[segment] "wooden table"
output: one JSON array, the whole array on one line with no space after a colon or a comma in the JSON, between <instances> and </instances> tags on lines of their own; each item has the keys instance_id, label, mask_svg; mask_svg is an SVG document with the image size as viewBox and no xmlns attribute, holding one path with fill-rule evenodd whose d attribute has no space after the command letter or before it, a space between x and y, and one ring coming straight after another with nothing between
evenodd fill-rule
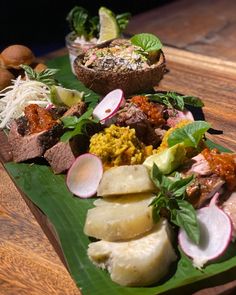
<instances>
[{"instance_id":1,"label":"wooden table","mask_svg":"<svg viewBox=\"0 0 236 295\"><path fill-rule=\"evenodd\" d=\"M130 33L145 31L156 33L167 44L172 46L165 46L164 50L168 63L169 71L159 85L159 89L166 90L173 90L183 93L200 96L205 102L204 112L207 120L212 123L212 127L220 134L213 135L216 141L236 151L236 57L236 53L230 48L235 48L236 41L233 37L233 31L229 35L218 29L222 24L223 20L230 23L234 17L233 8L236 12L236 2L232 1L178 1L156 10L134 17L129 27ZM80 294L60 260L27 206L0 164L0 294L4 295L73 294ZM236 294L236 281L232 281L236 277L236 273L233 269L226 277L220 275L217 279L195 284L192 290L188 288L177 293L180 294L196 294L200 295L209 294ZM47 56L51 58L64 53L65 49ZM202 46L194 41L198 39L204 40ZM205 12L202 15L203 19L199 20L199 11ZM223 50L225 42L230 43L232 47L228 46ZM209 46L209 35L213 38ZM225 40L222 44L218 40ZM211 33L213 29L215 33Z\"/></svg>"}]
</instances>

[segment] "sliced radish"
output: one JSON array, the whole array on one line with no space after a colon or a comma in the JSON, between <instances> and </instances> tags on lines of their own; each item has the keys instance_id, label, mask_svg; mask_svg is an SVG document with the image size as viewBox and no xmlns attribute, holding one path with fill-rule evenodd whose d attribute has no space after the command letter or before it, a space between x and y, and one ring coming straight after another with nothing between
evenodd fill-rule
<instances>
[{"instance_id":1,"label":"sliced radish","mask_svg":"<svg viewBox=\"0 0 236 295\"><path fill-rule=\"evenodd\" d=\"M115 89L107 94L95 108L93 112L93 116L101 121L104 121L114 116L124 102L125 100L123 91L120 89Z\"/></svg>"},{"instance_id":2,"label":"sliced radish","mask_svg":"<svg viewBox=\"0 0 236 295\"><path fill-rule=\"evenodd\" d=\"M199 223L200 229L200 242L198 246L190 240L187 236L185 231L181 229L179 235L179 242L180 246L186 255L193 259L193 265L197 268L201 269L205 263L218 257L223 254L231 240L232 230L232 226L231 221L227 214L222 210L216 206L216 202L219 196L219 193L216 193L210 202L209 206L197 210L197 218Z\"/></svg>"},{"instance_id":3,"label":"sliced radish","mask_svg":"<svg viewBox=\"0 0 236 295\"><path fill-rule=\"evenodd\" d=\"M192 114L189 110L185 109L186 110L181 111L174 109L167 109L167 114L168 112L169 118L167 120L167 124L169 127L173 127L182 120L185 119L189 120L194 121L194 118Z\"/></svg>"},{"instance_id":4,"label":"sliced radish","mask_svg":"<svg viewBox=\"0 0 236 295\"><path fill-rule=\"evenodd\" d=\"M101 160L95 155L87 153L76 158L76 159L69 170L67 174L67 178L66 182L69 189L73 194L82 198L88 198L92 196L96 193L98 186L103 174L103 168Z\"/></svg>"}]
</instances>

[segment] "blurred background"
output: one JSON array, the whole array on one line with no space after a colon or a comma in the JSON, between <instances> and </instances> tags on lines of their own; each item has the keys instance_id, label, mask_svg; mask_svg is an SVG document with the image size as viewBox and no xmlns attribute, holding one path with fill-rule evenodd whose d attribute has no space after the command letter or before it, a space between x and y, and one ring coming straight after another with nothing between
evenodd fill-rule
<instances>
[{"instance_id":1,"label":"blurred background","mask_svg":"<svg viewBox=\"0 0 236 295\"><path fill-rule=\"evenodd\" d=\"M69 31L69 27L65 17L68 13L75 5L82 6L88 10L93 15L97 15L100 6L105 6L110 9L115 13L129 12L133 15L161 6L174 1L175 0L156 0L112 1L98 1L90 0L84 1L78 0L76 1L70 0L63 1L55 0L21 1L13 0L14 1L0 0L0 7L1 14L0 21L0 51L8 45L17 44L23 44L30 47L37 56L45 54L51 51L65 46L65 36Z\"/></svg>"}]
</instances>

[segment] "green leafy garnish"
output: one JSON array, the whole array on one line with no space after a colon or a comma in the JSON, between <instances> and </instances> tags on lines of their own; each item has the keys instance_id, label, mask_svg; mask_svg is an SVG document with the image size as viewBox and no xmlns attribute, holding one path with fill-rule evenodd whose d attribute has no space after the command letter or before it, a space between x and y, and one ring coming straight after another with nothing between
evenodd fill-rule
<instances>
[{"instance_id":1,"label":"green leafy garnish","mask_svg":"<svg viewBox=\"0 0 236 295\"><path fill-rule=\"evenodd\" d=\"M200 98L194 96L180 95L175 92L169 92L165 93L161 93L149 94L145 95L146 96L152 101L160 103L165 105L169 108L174 108L183 111L186 105L187 105L195 107L203 107L204 105Z\"/></svg>"},{"instance_id":2,"label":"green leafy garnish","mask_svg":"<svg viewBox=\"0 0 236 295\"><path fill-rule=\"evenodd\" d=\"M123 14L116 15L116 20L118 24L120 33L122 33L126 28L128 24L131 17L131 14L127 12L125 13L121 13Z\"/></svg>"},{"instance_id":3,"label":"green leafy garnish","mask_svg":"<svg viewBox=\"0 0 236 295\"><path fill-rule=\"evenodd\" d=\"M185 200L186 193L186 189L191 182L193 181L194 177L193 175L185 178L181 178L181 176L177 171L175 174L168 177L162 174L156 164L154 164L151 171L151 176L152 180L156 186L159 190L159 192L153 200L149 206L152 206L153 216L154 221L157 222L160 218L161 214L161 210L166 210L170 217L171 222L180 227L183 228L190 239L198 245L200 238L200 234L199 225L196 217L196 213L193 207L189 202Z\"/></svg>"},{"instance_id":4,"label":"green leafy garnish","mask_svg":"<svg viewBox=\"0 0 236 295\"><path fill-rule=\"evenodd\" d=\"M157 51L161 49L162 48L162 44L158 37L155 36L155 35L147 33L140 33L142 34L137 34L133 36L130 40L132 44L141 48L143 52L144 52L148 53Z\"/></svg>"},{"instance_id":5,"label":"green leafy garnish","mask_svg":"<svg viewBox=\"0 0 236 295\"><path fill-rule=\"evenodd\" d=\"M174 144L182 143L187 147L191 147L198 148L198 145L200 141L203 137L206 131L210 128L210 124L204 121L195 121L191 123L180 128L175 129L169 136L168 139L168 143L169 147L176 145Z\"/></svg>"},{"instance_id":6,"label":"green leafy garnish","mask_svg":"<svg viewBox=\"0 0 236 295\"><path fill-rule=\"evenodd\" d=\"M48 68L40 72L37 72L33 70L30 66L26 65L21 65L21 69L22 67L30 80L35 80L44 83L49 86L56 85L58 84L54 77L55 75L59 70L60 69L52 69Z\"/></svg>"},{"instance_id":7,"label":"green leafy garnish","mask_svg":"<svg viewBox=\"0 0 236 295\"><path fill-rule=\"evenodd\" d=\"M72 138L77 135L81 134L85 134L87 131L88 124L89 125L95 124L99 122L99 120L95 119L92 118L92 116L93 108L89 108L84 114L79 117L73 116L67 116L61 119L62 122L64 126L64 128L70 129L74 129L73 130L65 132L61 137L60 140L63 142L67 142Z\"/></svg>"},{"instance_id":8,"label":"green leafy garnish","mask_svg":"<svg viewBox=\"0 0 236 295\"><path fill-rule=\"evenodd\" d=\"M99 19L97 16L91 17L88 12L85 8L79 6L75 6L68 14L66 18L66 19L69 23L70 29L76 33L76 35L80 36L84 36L85 39L88 40L94 37L97 37L99 32Z\"/></svg>"}]
</instances>

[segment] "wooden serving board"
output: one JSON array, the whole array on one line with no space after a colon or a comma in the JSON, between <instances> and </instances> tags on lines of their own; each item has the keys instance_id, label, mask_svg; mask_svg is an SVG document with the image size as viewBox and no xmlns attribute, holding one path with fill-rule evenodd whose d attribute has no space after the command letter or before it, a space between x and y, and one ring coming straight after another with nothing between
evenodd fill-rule
<instances>
[{"instance_id":1,"label":"wooden serving board","mask_svg":"<svg viewBox=\"0 0 236 295\"><path fill-rule=\"evenodd\" d=\"M17 193L12 182L1 165L0 171L0 219L1 223L0 250L0 274L1 294L79 294L79 290L75 286L55 253L45 238L30 212L22 201L22 197L47 236L65 266L65 261L54 231L44 214L21 193ZM224 146L236 151L236 85L235 81L236 75L236 64L187 52L165 46L164 51L166 55L168 71L157 88L158 90L175 91L185 94L199 96L205 103L204 111L205 119L211 123L216 132L221 134L212 134L211 138ZM228 271L226 276L222 275L197 284L191 288L187 287L167 294L184 294L192 294L198 290L197 295L210 294L230 294L236 286L236 281L233 281L236 270ZM7 139L4 133L0 131L0 159L2 163L11 160ZM62 51L50 57L54 57L65 52ZM19 271L22 264L25 271ZM17 254L18 262L14 260ZM39 280L36 279L39 272Z\"/></svg>"}]
</instances>

